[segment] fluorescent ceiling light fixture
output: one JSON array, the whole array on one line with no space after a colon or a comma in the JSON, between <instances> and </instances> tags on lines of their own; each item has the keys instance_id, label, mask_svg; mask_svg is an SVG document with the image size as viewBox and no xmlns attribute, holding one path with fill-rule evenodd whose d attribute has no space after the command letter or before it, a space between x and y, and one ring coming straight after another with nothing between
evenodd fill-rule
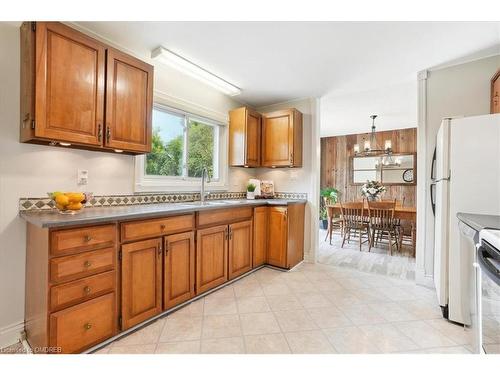
<instances>
[{"instance_id":1,"label":"fluorescent ceiling light fixture","mask_svg":"<svg viewBox=\"0 0 500 375\"><path fill-rule=\"evenodd\" d=\"M158 47L152 51L151 57L184 73L203 82L230 96L240 95L241 89L234 85L208 71L173 52L162 47Z\"/></svg>"}]
</instances>

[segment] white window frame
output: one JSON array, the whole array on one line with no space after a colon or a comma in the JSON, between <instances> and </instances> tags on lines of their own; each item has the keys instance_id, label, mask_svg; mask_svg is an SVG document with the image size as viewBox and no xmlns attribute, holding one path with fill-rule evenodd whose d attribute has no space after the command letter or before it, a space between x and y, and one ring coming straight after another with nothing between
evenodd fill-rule
<instances>
[{"instance_id":1,"label":"white window frame","mask_svg":"<svg viewBox=\"0 0 500 375\"><path fill-rule=\"evenodd\" d=\"M200 190L201 178L193 177L187 177L187 155L188 149L187 144L188 136L187 134L189 121L198 121L208 125L214 126L214 149L220 152L214 152L214 170L218 171L218 177L211 180L206 186L206 191L228 191L228 185L227 143L227 126L222 122L194 114L190 112L178 109L156 102L152 107L171 114L184 116L184 125L183 172L183 176L162 176L148 175L145 173L146 163L146 155L139 155L135 157L135 177L134 192L196 192Z\"/></svg>"}]
</instances>

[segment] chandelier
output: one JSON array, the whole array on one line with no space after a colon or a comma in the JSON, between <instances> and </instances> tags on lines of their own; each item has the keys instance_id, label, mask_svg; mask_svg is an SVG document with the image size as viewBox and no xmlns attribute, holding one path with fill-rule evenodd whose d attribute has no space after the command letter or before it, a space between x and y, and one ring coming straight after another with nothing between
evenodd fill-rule
<instances>
[{"instance_id":1,"label":"chandelier","mask_svg":"<svg viewBox=\"0 0 500 375\"><path fill-rule=\"evenodd\" d=\"M390 139L386 139L384 143L384 149L377 148L376 139L376 131L375 120L377 117L377 115L371 115L372 123L370 138L364 141L364 146L363 151L360 152L359 144L355 144L353 148L354 154L357 156L366 156L385 155L382 159L382 164L386 166L396 165L400 164L399 158L395 159L392 156L392 142Z\"/></svg>"}]
</instances>

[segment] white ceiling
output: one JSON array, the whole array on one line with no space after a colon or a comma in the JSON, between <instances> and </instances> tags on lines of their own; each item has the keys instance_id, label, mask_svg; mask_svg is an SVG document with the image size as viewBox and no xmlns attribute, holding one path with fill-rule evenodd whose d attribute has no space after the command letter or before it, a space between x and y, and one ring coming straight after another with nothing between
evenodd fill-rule
<instances>
[{"instance_id":1,"label":"white ceiling","mask_svg":"<svg viewBox=\"0 0 500 375\"><path fill-rule=\"evenodd\" d=\"M416 126L416 75L418 71L442 64L500 44L500 23L456 22L78 22L79 25L143 56L149 56L152 49L161 45L177 53L241 88L244 92L234 99L256 107L304 97L322 97L322 135L345 134L369 129L369 114L379 113L380 129Z\"/></svg>"}]
</instances>

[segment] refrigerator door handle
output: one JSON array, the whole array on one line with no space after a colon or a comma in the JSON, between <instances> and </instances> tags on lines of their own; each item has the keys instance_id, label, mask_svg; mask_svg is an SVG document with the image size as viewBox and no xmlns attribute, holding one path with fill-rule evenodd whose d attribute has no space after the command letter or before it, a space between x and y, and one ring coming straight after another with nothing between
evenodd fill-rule
<instances>
[{"instance_id":1,"label":"refrigerator door handle","mask_svg":"<svg viewBox=\"0 0 500 375\"><path fill-rule=\"evenodd\" d=\"M435 187L435 183L431 183L430 186L430 194L431 206L433 214L434 217L435 215L436 205L435 200L434 191L433 187Z\"/></svg>"}]
</instances>

